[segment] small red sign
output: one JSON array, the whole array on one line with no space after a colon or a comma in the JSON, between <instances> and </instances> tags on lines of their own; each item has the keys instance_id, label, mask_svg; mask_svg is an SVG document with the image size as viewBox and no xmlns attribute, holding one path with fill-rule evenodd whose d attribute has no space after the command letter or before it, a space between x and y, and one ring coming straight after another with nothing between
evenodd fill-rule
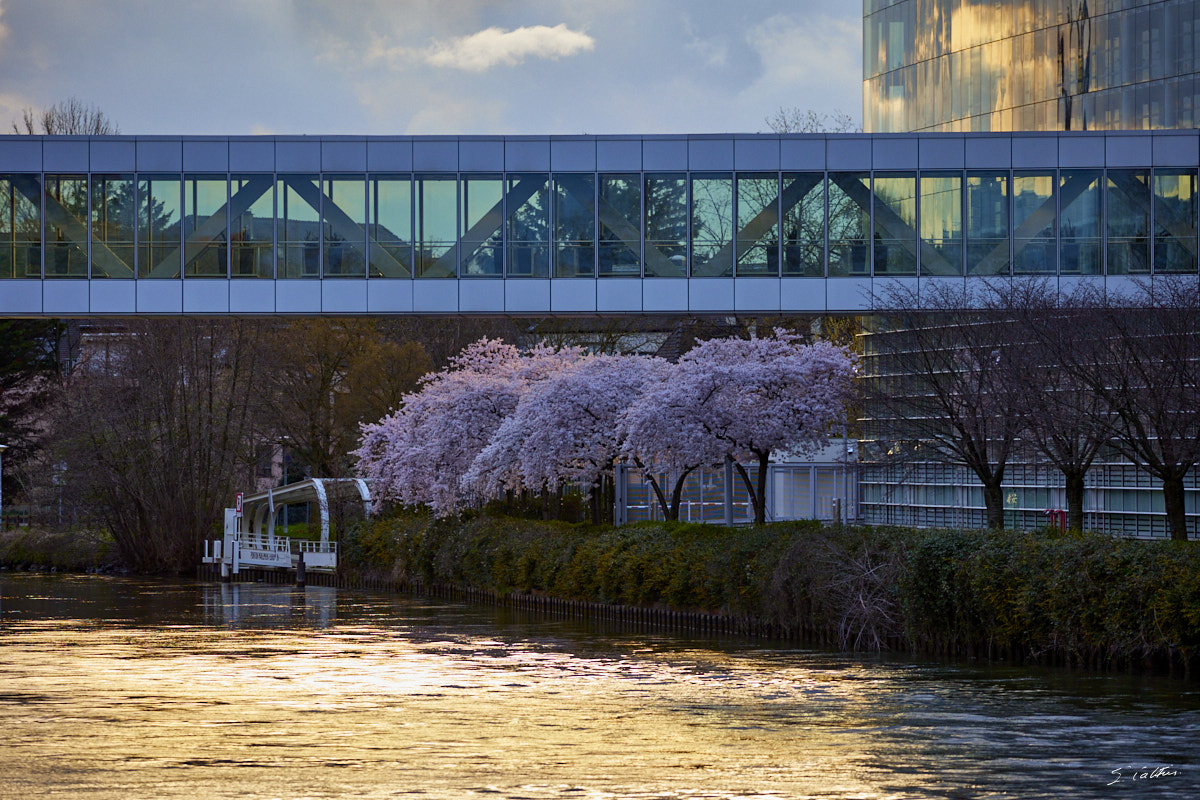
<instances>
[{"instance_id":1,"label":"small red sign","mask_svg":"<svg viewBox=\"0 0 1200 800\"><path fill-rule=\"evenodd\" d=\"M236 516L241 517L243 514L243 508L244 492L236 492L235 507Z\"/></svg>"}]
</instances>

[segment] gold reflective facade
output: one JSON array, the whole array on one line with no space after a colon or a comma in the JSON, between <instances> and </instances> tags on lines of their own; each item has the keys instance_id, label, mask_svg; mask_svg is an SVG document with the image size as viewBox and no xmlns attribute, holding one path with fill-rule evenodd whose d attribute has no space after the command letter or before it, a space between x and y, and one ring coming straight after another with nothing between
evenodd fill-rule
<instances>
[{"instance_id":1,"label":"gold reflective facade","mask_svg":"<svg viewBox=\"0 0 1200 800\"><path fill-rule=\"evenodd\" d=\"M1197 127L1200 59L1200 3L1195 0L864 0L864 56L863 119L866 132L1185 129Z\"/></svg>"}]
</instances>

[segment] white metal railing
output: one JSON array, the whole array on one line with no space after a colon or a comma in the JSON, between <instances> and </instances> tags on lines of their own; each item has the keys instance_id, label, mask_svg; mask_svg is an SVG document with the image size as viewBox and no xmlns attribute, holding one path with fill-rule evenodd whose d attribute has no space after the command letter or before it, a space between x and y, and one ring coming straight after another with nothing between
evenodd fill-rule
<instances>
[{"instance_id":1,"label":"white metal railing","mask_svg":"<svg viewBox=\"0 0 1200 800\"><path fill-rule=\"evenodd\" d=\"M291 538L284 536L272 536L268 533L240 530L242 520L237 517L234 509L226 509L224 538L219 540L205 540L203 563L221 563L223 577L230 573L237 574L242 566L294 569L301 565L318 570L332 570L337 568L337 542Z\"/></svg>"},{"instance_id":2,"label":"white metal railing","mask_svg":"<svg viewBox=\"0 0 1200 800\"><path fill-rule=\"evenodd\" d=\"M287 537L276 537L272 538L266 535L242 532L237 532L235 539L244 549L261 550L286 553L291 553L291 540Z\"/></svg>"}]
</instances>

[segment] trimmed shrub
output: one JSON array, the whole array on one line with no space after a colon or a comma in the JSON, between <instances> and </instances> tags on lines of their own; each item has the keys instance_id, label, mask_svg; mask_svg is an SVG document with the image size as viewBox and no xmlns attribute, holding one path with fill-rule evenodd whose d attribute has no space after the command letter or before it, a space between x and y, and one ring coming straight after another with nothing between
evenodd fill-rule
<instances>
[{"instance_id":1,"label":"trimmed shrub","mask_svg":"<svg viewBox=\"0 0 1200 800\"><path fill-rule=\"evenodd\" d=\"M619 528L477 515L441 520L408 509L358 525L348 534L342 557L349 568L388 573L395 579L421 584L450 584L494 591L544 594L571 600L719 613L773 624L782 630L834 638L846 649L876 650L900 647L941 652L1006 651L1034 659L1062 657L1109 665L1168 659L1190 663L1200 651L1200 546L1193 542L1119 540L1090 534L824 526L812 520L733 528L685 523L645 522Z\"/></svg>"}]
</instances>

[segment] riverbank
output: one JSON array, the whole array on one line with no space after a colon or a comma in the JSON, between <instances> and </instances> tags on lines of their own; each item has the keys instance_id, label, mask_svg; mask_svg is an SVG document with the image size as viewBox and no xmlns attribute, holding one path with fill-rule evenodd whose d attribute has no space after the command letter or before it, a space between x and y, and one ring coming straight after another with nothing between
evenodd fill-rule
<instances>
[{"instance_id":1,"label":"riverbank","mask_svg":"<svg viewBox=\"0 0 1200 800\"><path fill-rule=\"evenodd\" d=\"M385 581L406 586L447 587L497 598L524 596L591 607L659 610L735 621L738 629L786 639L833 644L847 650L895 650L1026 663L1065 664L1100 669L1194 672L1200 652L1200 543L1118 540L1100 535L824 526L810 521L735 528L649 522L618 528L477 516L461 520L436 520L424 515L401 514L366 522L349 532L342 546L344 580Z\"/></svg>"},{"instance_id":2,"label":"riverbank","mask_svg":"<svg viewBox=\"0 0 1200 800\"><path fill-rule=\"evenodd\" d=\"M0 568L24 571L95 573L125 573L110 540L96 534L82 531L52 531L27 527L0 530Z\"/></svg>"},{"instance_id":3,"label":"riverbank","mask_svg":"<svg viewBox=\"0 0 1200 800\"><path fill-rule=\"evenodd\" d=\"M736 528L647 522L619 528L480 516L441 521L424 514L400 513L358 524L344 534L338 575L310 573L309 583L423 593L541 612L713 633L758 636L861 651L888 650L1023 663L1195 674L1200 658L1200 542L1115 540L1101 535L825 526L809 521ZM93 535L20 529L0 532L0 567L27 571L121 572L112 545ZM291 582L289 573L263 574L258 580Z\"/></svg>"}]
</instances>

